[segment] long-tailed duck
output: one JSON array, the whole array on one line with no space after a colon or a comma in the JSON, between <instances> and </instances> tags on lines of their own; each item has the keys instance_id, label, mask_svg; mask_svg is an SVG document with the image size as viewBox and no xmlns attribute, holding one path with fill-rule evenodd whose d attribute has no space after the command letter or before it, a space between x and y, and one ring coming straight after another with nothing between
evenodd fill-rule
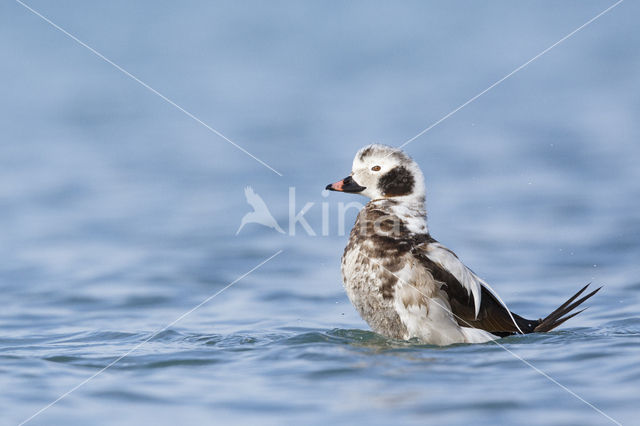
<instances>
[{"instance_id":1,"label":"long-tailed duck","mask_svg":"<svg viewBox=\"0 0 640 426\"><path fill-rule=\"evenodd\" d=\"M328 190L362 194L371 199L358 215L342 258L342 271L344 286L349 298L362 317L375 332L397 340L416 338L425 343L439 345L459 343L480 343L515 334L550 331L582 311L572 312L576 307L595 294L599 288L581 297L588 284L544 319L531 320L512 313L493 289L460 261L456 254L431 237L426 222L424 178L419 166L401 150L388 146L375 144L362 148L355 156L350 176L327 186Z\"/></svg>"}]
</instances>

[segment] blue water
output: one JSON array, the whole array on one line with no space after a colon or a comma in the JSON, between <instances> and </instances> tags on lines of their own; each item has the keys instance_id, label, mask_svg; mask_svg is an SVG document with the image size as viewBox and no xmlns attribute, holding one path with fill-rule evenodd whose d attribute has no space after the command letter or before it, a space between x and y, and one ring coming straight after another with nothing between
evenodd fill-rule
<instances>
[{"instance_id":1,"label":"blue water","mask_svg":"<svg viewBox=\"0 0 640 426\"><path fill-rule=\"evenodd\" d=\"M638 2L626 1L406 147L421 166L427 179L431 232L493 286L518 314L537 318L548 313L587 281L604 287L585 312L551 334L506 338L501 344L463 345L442 348L389 340L370 332L342 291L339 264L346 237L338 232L338 204L362 199L320 192L326 184L348 175L353 154L366 143L401 144L613 3L605 1L379 2L97 2L37 0L29 5L282 173L281 178L13 1L0 3L0 293L0 420L3 425L19 424L120 357L128 355L30 420L33 425L246 424L612 424L578 396L620 423L636 424L640 395L640 142L640 39ZM250 223L236 236L241 217L250 210L242 192L248 184L261 195L286 234ZM310 236L300 224L289 235L289 187L295 188L296 211L314 202L305 217L317 236ZM173 325L165 327L278 251L283 252ZM329 235L322 236L323 203L328 209ZM346 228L354 222L355 208L346 214Z\"/></svg>"}]
</instances>

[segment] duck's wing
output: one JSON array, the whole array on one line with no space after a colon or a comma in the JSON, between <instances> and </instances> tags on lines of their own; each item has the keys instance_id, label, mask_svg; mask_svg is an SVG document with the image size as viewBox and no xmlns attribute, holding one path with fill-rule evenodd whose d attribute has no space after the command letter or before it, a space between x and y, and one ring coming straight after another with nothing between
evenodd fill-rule
<instances>
[{"instance_id":1,"label":"duck's wing","mask_svg":"<svg viewBox=\"0 0 640 426\"><path fill-rule=\"evenodd\" d=\"M601 287L583 295L589 286L589 283L581 289L550 314L543 318L535 320L528 319L511 312L494 290L461 262L453 252L429 237L428 241L415 246L412 251L413 255L440 285L440 289L447 294L453 315L460 326L467 327L479 328L501 337L518 333L549 332L584 310L575 311L575 309L598 292Z\"/></svg>"},{"instance_id":2,"label":"duck's wing","mask_svg":"<svg viewBox=\"0 0 640 426\"><path fill-rule=\"evenodd\" d=\"M463 264L453 252L435 240L431 240L413 248L413 256L419 260L422 266L429 270L434 279L441 283L440 288L448 295L452 312L460 326L477 328L485 330L498 335L507 335L517 333L523 333L520 323L528 320L511 313L506 305L490 287L490 286Z\"/></svg>"}]
</instances>

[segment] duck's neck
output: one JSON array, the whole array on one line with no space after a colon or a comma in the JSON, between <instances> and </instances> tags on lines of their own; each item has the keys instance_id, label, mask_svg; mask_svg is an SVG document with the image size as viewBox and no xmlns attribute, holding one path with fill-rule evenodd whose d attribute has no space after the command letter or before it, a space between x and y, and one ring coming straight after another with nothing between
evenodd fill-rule
<instances>
[{"instance_id":1,"label":"duck's neck","mask_svg":"<svg viewBox=\"0 0 640 426\"><path fill-rule=\"evenodd\" d=\"M425 201L424 197L397 197L392 199L389 198L372 200L370 203L383 210L387 211L396 216L401 220L408 231L415 234L428 234L428 228L427 223Z\"/></svg>"}]
</instances>

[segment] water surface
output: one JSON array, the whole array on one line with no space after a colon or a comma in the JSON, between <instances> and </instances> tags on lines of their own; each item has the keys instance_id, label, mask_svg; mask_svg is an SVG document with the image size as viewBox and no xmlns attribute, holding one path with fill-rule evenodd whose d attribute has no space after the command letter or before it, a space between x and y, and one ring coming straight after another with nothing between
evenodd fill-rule
<instances>
[{"instance_id":1,"label":"water surface","mask_svg":"<svg viewBox=\"0 0 640 426\"><path fill-rule=\"evenodd\" d=\"M384 2L126 2L34 1L28 4L281 172L276 175L15 3L0 4L0 77L4 83L0 105L0 287L3 303L0 312L0 420L16 425L151 337L133 352L35 418L29 424L354 424L497 424L611 424L607 418L542 374L540 370L619 422L634 424L638 405L640 330L640 167L640 97L640 34L637 28L638 4L626 2L406 147L422 167L427 180L431 232L493 286L518 314L543 317L587 281L606 286L585 312L550 334L505 338L500 344L460 345L443 348L390 340L372 333L355 312L342 290L338 263L347 238L338 233L338 203L356 200L344 194L321 195L326 184L347 175L356 149L372 141L399 145L606 8L608 2L405 2L400 5ZM288 230L289 187L296 187L296 211L313 201L306 217L316 236L298 226L291 236L252 224L235 236L241 217L250 210L242 191L249 184L261 195L284 230ZM281 254L159 334L170 323L280 250ZM330 235L322 237L322 203L329 203ZM347 228L357 213L351 208L346 217Z\"/></svg>"}]
</instances>

